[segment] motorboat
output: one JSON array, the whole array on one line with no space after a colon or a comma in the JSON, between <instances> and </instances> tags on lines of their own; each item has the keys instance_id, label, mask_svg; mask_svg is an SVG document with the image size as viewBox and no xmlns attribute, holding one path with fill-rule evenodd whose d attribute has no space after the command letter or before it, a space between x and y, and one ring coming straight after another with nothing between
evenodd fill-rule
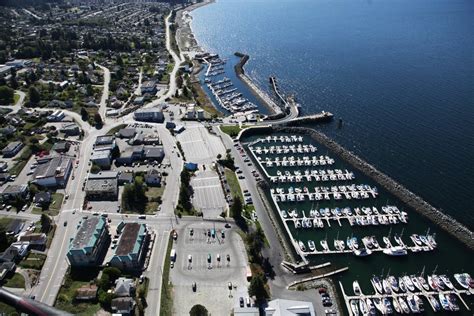
<instances>
[{"instance_id":1,"label":"motorboat","mask_svg":"<svg viewBox=\"0 0 474 316\"><path fill-rule=\"evenodd\" d=\"M350 303L352 313L354 316L358 316L359 314L358 303L357 301L359 300L351 300Z\"/></svg>"},{"instance_id":2,"label":"motorboat","mask_svg":"<svg viewBox=\"0 0 474 316\"><path fill-rule=\"evenodd\" d=\"M391 302L387 297L384 297L383 299L383 303L385 308L386 314L392 314L393 312L393 310Z\"/></svg>"},{"instance_id":3,"label":"motorboat","mask_svg":"<svg viewBox=\"0 0 474 316\"><path fill-rule=\"evenodd\" d=\"M372 251L370 249L364 248L360 248L362 249L355 249L353 252L355 256L359 257L363 257L368 256L372 254Z\"/></svg>"},{"instance_id":4,"label":"motorboat","mask_svg":"<svg viewBox=\"0 0 474 316\"><path fill-rule=\"evenodd\" d=\"M281 213L282 216L285 220L288 216L288 215L286 211L284 210L282 210Z\"/></svg>"},{"instance_id":5,"label":"motorboat","mask_svg":"<svg viewBox=\"0 0 474 316\"><path fill-rule=\"evenodd\" d=\"M371 282L374 288L378 294L383 294L383 286L381 281L378 277L374 275L371 279Z\"/></svg>"},{"instance_id":6,"label":"motorboat","mask_svg":"<svg viewBox=\"0 0 474 316\"><path fill-rule=\"evenodd\" d=\"M405 277L404 275L403 280L407 288L410 292L415 292L416 289L411 280L410 277L406 276Z\"/></svg>"},{"instance_id":7,"label":"motorboat","mask_svg":"<svg viewBox=\"0 0 474 316\"><path fill-rule=\"evenodd\" d=\"M400 290L398 283L397 278L396 278L393 276L388 276L388 278L387 279L393 291L397 292L401 291Z\"/></svg>"},{"instance_id":8,"label":"motorboat","mask_svg":"<svg viewBox=\"0 0 474 316\"><path fill-rule=\"evenodd\" d=\"M323 239L325 240L321 240L320 243L322 247L324 250L325 251L329 251L329 249L328 245L327 240Z\"/></svg>"},{"instance_id":9,"label":"motorboat","mask_svg":"<svg viewBox=\"0 0 474 316\"><path fill-rule=\"evenodd\" d=\"M305 252L306 250L306 248L303 242L302 241L298 241L299 249L300 247L301 251Z\"/></svg>"},{"instance_id":10,"label":"motorboat","mask_svg":"<svg viewBox=\"0 0 474 316\"><path fill-rule=\"evenodd\" d=\"M408 305L412 313L420 313L417 302L416 303L415 299L413 295L408 295L407 298Z\"/></svg>"},{"instance_id":11,"label":"motorboat","mask_svg":"<svg viewBox=\"0 0 474 316\"><path fill-rule=\"evenodd\" d=\"M314 241L312 240L308 240L308 246L310 251L314 252L316 250Z\"/></svg>"},{"instance_id":12,"label":"motorboat","mask_svg":"<svg viewBox=\"0 0 474 316\"><path fill-rule=\"evenodd\" d=\"M387 294L391 294L392 292L392 291L389 281L387 279L383 279L382 282L383 288L385 293Z\"/></svg>"},{"instance_id":13,"label":"motorboat","mask_svg":"<svg viewBox=\"0 0 474 316\"><path fill-rule=\"evenodd\" d=\"M383 250L383 253L390 256L402 256L407 255L407 251L406 249L399 246L392 246L394 247L387 248Z\"/></svg>"},{"instance_id":14,"label":"motorboat","mask_svg":"<svg viewBox=\"0 0 474 316\"><path fill-rule=\"evenodd\" d=\"M434 311L436 312L441 310L441 306L438 300L432 295L428 295L427 297Z\"/></svg>"},{"instance_id":15,"label":"motorboat","mask_svg":"<svg viewBox=\"0 0 474 316\"><path fill-rule=\"evenodd\" d=\"M399 277L398 280L400 282L398 282L400 289L402 292L406 292L407 290L407 289L402 277Z\"/></svg>"},{"instance_id":16,"label":"motorboat","mask_svg":"<svg viewBox=\"0 0 474 316\"><path fill-rule=\"evenodd\" d=\"M376 309L374 304L370 298L367 298L366 301L368 310L368 314L371 316L375 315L377 314Z\"/></svg>"},{"instance_id":17,"label":"motorboat","mask_svg":"<svg viewBox=\"0 0 474 316\"><path fill-rule=\"evenodd\" d=\"M383 302L380 298L375 297L373 300L375 306L380 313L385 314L386 312L386 310Z\"/></svg>"},{"instance_id":18,"label":"motorboat","mask_svg":"<svg viewBox=\"0 0 474 316\"><path fill-rule=\"evenodd\" d=\"M367 304L364 299L360 299L359 302L359 310L362 315L368 315L368 310L369 312Z\"/></svg>"},{"instance_id":19,"label":"motorboat","mask_svg":"<svg viewBox=\"0 0 474 316\"><path fill-rule=\"evenodd\" d=\"M458 284L464 288L466 289L470 289L468 288L471 287L472 280L470 275L467 273L463 273L459 274L454 274L454 277Z\"/></svg>"},{"instance_id":20,"label":"motorboat","mask_svg":"<svg viewBox=\"0 0 474 316\"><path fill-rule=\"evenodd\" d=\"M362 294L360 286L357 280L356 280L354 281L353 282L353 286L354 294L356 295L360 295Z\"/></svg>"},{"instance_id":21,"label":"motorboat","mask_svg":"<svg viewBox=\"0 0 474 316\"><path fill-rule=\"evenodd\" d=\"M419 284L422 286L425 291L429 291L430 289L430 288L424 277L420 276L419 275L418 280Z\"/></svg>"},{"instance_id":22,"label":"motorboat","mask_svg":"<svg viewBox=\"0 0 474 316\"><path fill-rule=\"evenodd\" d=\"M451 290L455 289L454 288L454 286L450 280L446 275L440 275L439 277L446 287L447 287Z\"/></svg>"},{"instance_id":23,"label":"motorboat","mask_svg":"<svg viewBox=\"0 0 474 316\"><path fill-rule=\"evenodd\" d=\"M393 306L396 312L400 314L401 312L402 314L402 310L400 305L397 299L396 298L395 296L392 301Z\"/></svg>"},{"instance_id":24,"label":"motorboat","mask_svg":"<svg viewBox=\"0 0 474 316\"><path fill-rule=\"evenodd\" d=\"M423 288L419 282L417 277L415 275L411 275L413 276L410 276L410 279L415 287L420 291L424 290L423 289Z\"/></svg>"},{"instance_id":25,"label":"motorboat","mask_svg":"<svg viewBox=\"0 0 474 316\"><path fill-rule=\"evenodd\" d=\"M453 294L446 294L447 300L448 300L448 304L450 308L451 311L459 311L459 305L457 304L457 300L455 295Z\"/></svg>"},{"instance_id":26,"label":"motorboat","mask_svg":"<svg viewBox=\"0 0 474 316\"><path fill-rule=\"evenodd\" d=\"M415 302L417 305L419 311L422 312L424 311L424 305L422 299L421 300L420 296L415 294L414 297Z\"/></svg>"},{"instance_id":27,"label":"motorboat","mask_svg":"<svg viewBox=\"0 0 474 316\"><path fill-rule=\"evenodd\" d=\"M450 311L450 306L447 298L444 293L439 293L439 295L438 295L440 303L443 309L447 311Z\"/></svg>"},{"instance_id":28,"label":"motorboat","mask_svg":"<svg viewBox=\"0 0 474 316\"><path fill-rule=\"evenodd\" d=\"M407 304L404 297L403 296L399 296L398 299L398 301L402 311L407 314L410 313L410 309ZM395 301L395 298L394 299Z\"/></svg>"}]
</instances>

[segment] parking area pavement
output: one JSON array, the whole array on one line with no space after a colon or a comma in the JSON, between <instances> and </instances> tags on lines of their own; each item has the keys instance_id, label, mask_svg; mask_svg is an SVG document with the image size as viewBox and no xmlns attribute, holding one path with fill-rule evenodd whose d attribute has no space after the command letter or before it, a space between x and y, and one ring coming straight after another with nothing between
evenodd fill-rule
<instances>
[{"instance_id":1,"label":"parking area pavement","mask_svg":"<svg viewBox=\"0 0 474 316\"><path fill-rule=\"evenodd\" d=\"M178 141L180 142L186 157L186 160L192 162L200 164L211 164L218 154L225 155L225 148L220 139L216 136L209 133L205 127L199 124L200 125L191 125L186 127L186 130L177 136Z\"/></svg>"},{"instance_id":2,"label":"parking area pavement","mask_svg":"<svg viewBox=\"0 0 474 316\"><path fill-rule=\"evenodd\" d=\"M191 183L194 193L192 201L195 208L203 213L204 217L209 218L214 218L219 217L221 213L227 209L227 203L217 173L211 170L206 170L208 171L199 172L192 178Z\"/></svg>"},{"instance_id":3,"label":"parking area pavement","mask_svg":"<svg viewBox=\"0 0 474 316\"><path fill-rule=\"evenodd\" d=\"M174 242L173 247L176 251L176 261L170 275L174 291L174 315L187 315L193 305L198 304L205 306L211 315L229 315L232 308L238 306L240 297L248 297L248 284L246 276L247 259L242 239L232 228L226 229L223 222L201 222L187 225L179 230L178 240ZM197 284L193 290L193 283Z\"/></svg>"}]
</instances>

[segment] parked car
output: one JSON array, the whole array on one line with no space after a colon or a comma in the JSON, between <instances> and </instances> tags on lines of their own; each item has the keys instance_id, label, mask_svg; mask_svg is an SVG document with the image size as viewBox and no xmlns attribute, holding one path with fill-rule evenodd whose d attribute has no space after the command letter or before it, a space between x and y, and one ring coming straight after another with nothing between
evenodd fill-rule
<instances>
[{"instance_id":1,"label":"parked car","mask_svg":"<svg viewBox=\"0 0 474 316\"><path fill-rule=\"evenodd\" d=\"M239 299L240 307L244 307L244 301L243 297L240 297Z\"/></svg>"}]
</instances>

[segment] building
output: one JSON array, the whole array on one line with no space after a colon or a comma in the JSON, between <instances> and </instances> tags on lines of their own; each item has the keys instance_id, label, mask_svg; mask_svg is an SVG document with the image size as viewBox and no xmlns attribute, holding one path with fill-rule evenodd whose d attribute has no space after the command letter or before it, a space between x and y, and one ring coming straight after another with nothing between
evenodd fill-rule
<instances>
[{"instance_id":1,"label":"building","mask_svg":"<svg viewBox=\"0 0 474 316\"><path fill-rule=\"evenodd\" d=\"M121 129L120 129L116 135L118 136L116 137L130 139L135 137L136 133L137 133L135 128L123 128Z\"/></svg>"},{"instance_id":2,"label":"building","mask_svg":"<svg viewBox=\"0 0 474 316\"><path fill-rule=\"evenodd\" d=\"M118 176L117 172L109 171L103 171L96 174L90 174L87 181L85 188L86 195L87 199L92 200L116 200L118 195Z\"/></svg>"},{"instance_id":3,"label":"building","mask_svg":"<svg viewBox=\"0 0 474 316\"><path fill-rule=\"evenodd\" d=\"M23 184L21 185L7 185L5 189L0 193L0 196L4 201L17 198L17 197L21 198L25 198L27 197L29 192L28 190L28 186L27 184Z\"/></svg>"},{"instance_id":4,"label":"building","mask_svg":"<svg viewBox=\"0 0 474 316\"><path fill-rule=\"evenodd\" d=\"M106 135L104 136L98 136L94 144L94 149L97 150L112 150L114 149L116 145L115 138L114 136L110 136Z\"/></svg>"},{"instance_id":5,"label":"building","mask_svg":"<svg viewBox=\"0 0 474 316\"><path fill-rule=\"evenodd\" d=\"M203 119L207 118L205 116L205 111L203 109L199 109L195 112L197 112L197 118L199 119Z\"/></svg>"},{"instance_id":6,"label":"building","mask_svg":"<svg viewBox=\"0 0 474 316\"><path fill-rule=\"evenodd\" d=\"M79 227L75 237L71 241L67 255L70 265L74 267L79 267L96 266L100 264L99 261L103 254L106 250L108 243L109 236L105 218L98 216L93 216L83 220Z\"/></svg>"},{"instance_id":7,"label":"building","mask_svg":"<svg viewBox=\"0 0 474 316\"><path fill-rule=\"evenodd\" d=\"M115 285L114 292L115 296L120 297L134 296L135 294L135 283L133 279L126 278L122 277L120 277L115 281Z\"/></svg>"},{"instance_id":8,"label":"building","mask_svg":"<svg viewBox=\"0 0 474 316\"><path fill-rule=\"evenodd\" d=\"M157 85L155 81L151 80L150 81L146 81L142 83L141 88L141 93L142 95L146 93L148 93L154 95L157 93Z\"/></svg>"},{"instance_id":9,"label":"building","mask_svg":"<svg viewBox=\"0 0 474 316\"><path fill-rule=\"evenodd\" d=\"M195 107L192 105L191 105L187 107L186 116L187 119L194 119L196 115Z\"/></svg>"},{"instance_id":10,"label":"building","mask_svg":"<svg viewBox=\"0 0 474 316\"><path fill-rule=\"evenodd\" d=\"M63 111L59 110L55 111L51 114L52 115L47 116L47 120L51 122L58 122L62 121L65 117L65 115Z\"/></svg>"},{"instance_id":11,"label":"building","mask_svg":"<svg viewBox=\"0 0 474 316\"><path fill-rule=\"evenodd\" d=\"M59 130L62 134L63 133L68 136L76 136L80 135L81 131L78 125L74 123L65 123L67 124L63 124Z\"/></svg>"},{"instance_id":12,"label":"building","mask_svg":"<svg viewBox=\"0 0 474 316\"><path fill-rule=\"evenodd\" d=\"M18 241L21 242L28 242L30 247L41 248L45 247L47 242L47 237L45 233L28 233L19 237Z\"/></svg>"},{"instance_id":13,"label":"building","mask_svg":"<svg viewBox=\"0 0 474 316\"><path fill-rule=\"evenodd\" d=\"M55 157L44 163L39 164L35 171L33 175L33 183L45 187L65 187L66 185L72 170L72 158L64 156Z\"/></svg>"},{"instance_id":14,"label":"building","mask_svg":"<svg viewBox=\"0 0 474 316\"><path fill-rule=\"evenodd\" d=\"M2 150L3 157L7 158L10 157L14 157L24 146L22 142L18 141L13 141L15 142L11 142L4 148Z\"/></svg>"},{"instance_id":15,"label":"building","mask_svg":"<svg viewBox=\"0 0 474 316\"><path fill-rule=\"evenodd\" d=\"M316 316L315 311L312 303L304 301L297 301L280 299L276 299L269 302L268 305L265 309L265 315L272 316L278 316L297 315Z\"/></svg>"},{"instance_id":16,"label":"building","mask_svg":"<svg viewBox=\"0 0 474 316\"><path fill-rule=\"evenodd\" d=\"M144 177L145 178L145 182L147 185L156 186L160 186L161 184L161 173L159 172L155 169L149 169L146 173Z\"/></svg>"},{"instance_id":17,"label":"building","mask_svg":"<svg viewBox=\"0 0 474 316\"><path fill-rule=\"evenodd\" d=\"M13 219L8 225L5 230L7 234L12 235L16 235L20 233L24 226L24 221L23 221L19 219Z\"/></svg>"},{"instance_id":18,"label":"building","mask_svg":"<svg viewBox=\"0 0 474 316\"><path fill-rule=\"evenodd\" d=\"M118 314L123 316L126 315L132 315L136 304L134 299L130 297L118 297L120 298L116 298L112 299L111 304L111 308L113 313Z\"/></svg>"},{"instance_id":19,"label":"building","mask_svg":"<svg viewBox=\"0 0 474 316\"><path fill-rule=\"evenodd\" d=\"M111 150L95 150L92 152L91 159L90 157L91 162L101 167L108 168L111 166L112 158L112 154Z\"/></svg>"},{"instance_id":20,"label":"building","mask_svg":"<svg viewBox=\"0 0 474 316\"><path fill-rule=\"evenodd\" d=\"M118 184L121 185L133 183L134 179L133 173L131 172L123 172L119 174L118 179Z\"/></svg>"},{"instance_id":21,"label":"building","mask_svg":"<svg viewBox=\"0 0 474 316\"><path fill-rule=\"evenodd\" d=\"M145 97L144 96L141 96L134 98L133 103L135 105L140 105L140 106L144 104L145 100Z\"/></svg>"},{"instance_id":22,"label":"building","mask_svg":"<svg viewBox=\"0 0 474 316\"><path fill-rule=\"evenodd\" d=\"M125 223L121 222L116 230L121 233L116 247L115 252L109 262L110 265L118 268L124 271L132 271L141 270L147 251L148 240L149 238L146 226L145 224L133 223Z\"/></svg>"},{"instance_id":23,"label":"building","mask_svg":"<svg viewBox=\"0 0 474 316\"><path fill-rule=\"evenodd\" d=\"M164 152L163 147L159 146L145 146L143 149L143 159L145 159L151 161L155 161L161 163L164 157Z\"/></svg>"},{"instance_id":24,"label":"building","mask_svg":"<svg viewBox=\"0 0 474 316\"><path fill-rule=\"evenodd\" d=\"M59 153L64 153L68 152L70 147L70 143L69 142L59 141L60 142L56 142L51 149L51 150L55 151Z\"/></svg>"},{"instance_id":25,"label":"building","mask_svg":"<svg viewBox=\"0 0 474 316\"><path fill-rule=\"evenodd\" d=\"M98 288L97 285L92 284L88 284L81 287L77 289L75 297L75 300L82 301L88 301L95 300L97 297Z\"/></svg>"},{"instance_id":26,"label":"building","mask_svg":"<svg viewBox=\"0 0 474 316\"><path fill-rule=\"evenodd\" d=\"M163 123L164 121L164 116L161 109L156 107L154 108L150 108L138 109L138 110L134 112L134 119L138 121L152 122Z\"/></svg>"},{"instance_id":27,"label":"building","mask_svg":"<svg viewBox=\"0 0 474 316\"><path fill-rule=\"evenodd\" d=\"M51 193L49 192L39 192L35 194L33 201L37 206L46 206L50 204L51 200Z\"/></svg>"},{"instance_id":28,"label":"building","mask_svg":"<svg viewBox=\"0 0 474 316\"><path fill-rule=\"evenodd\" d=\"M0 77L3 78L11 74L11 71L12 67L10 66L4 65L0 65Z\"/></svg>"}]
</instances>

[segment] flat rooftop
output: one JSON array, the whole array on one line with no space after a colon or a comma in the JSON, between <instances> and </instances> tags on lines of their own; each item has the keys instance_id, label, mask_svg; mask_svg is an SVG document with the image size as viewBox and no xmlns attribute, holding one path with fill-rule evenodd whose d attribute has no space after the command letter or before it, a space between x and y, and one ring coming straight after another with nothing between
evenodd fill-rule
<instances>
[{"instance_id":1,"label":"flat rooftop","mask_svg":"<svg viewBox=\"0 0 474 316\"><path fill-rule=\"evenodd\" d=\"M126 223L125 226L121 235L119 243L116 250L115 254L120 256L123 255L127 255L132 252L133 249L138 238L138 234L140 230L141 224L135 223Z\"/></svg>"},{"instance_id":2,"label":"flat rooftop","mask_svg":"<svg viewBox=\"0 0 474 316\"><path fill-rule=\"evenodd\" d=\"M95 236L94 232L95 233L98 225L100 221L104 221L102 217L97 216L93 216L84 220L81 225L77 232L75 237L71 244L71 249L81 249L88 245Z\"/></svg>"}]
</instances>

